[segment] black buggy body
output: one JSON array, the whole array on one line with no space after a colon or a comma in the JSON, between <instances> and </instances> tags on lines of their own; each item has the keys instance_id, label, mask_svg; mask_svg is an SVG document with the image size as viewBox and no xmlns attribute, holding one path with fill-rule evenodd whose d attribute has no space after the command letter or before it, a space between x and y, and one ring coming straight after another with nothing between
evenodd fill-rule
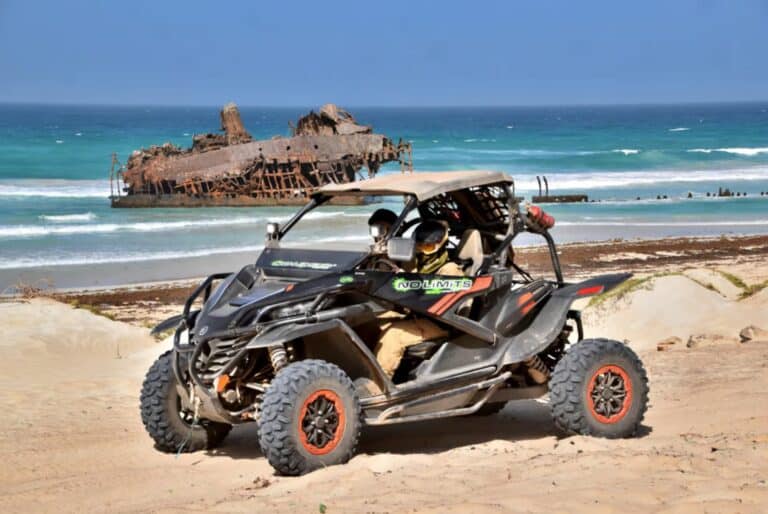
<instances>
[{"instance_id":1,"label":"black buggy body","mask_svg":"<svg viewBox=\"0 0 768 514\"><path fill-rule=\"evenodd\" d=\"M148 372L142 391L142 420L160 450L176 452L212 448L222 441L233 424L258 422L260 446L272 465L283 474L300 474L322 466L345 462L353 455L361 427L464 415L497 413L508 401L549 395L555 424L566 432L625 438L635 433L646 409L648 387L645 372L636 355L624 344L603 339L585 339L579 312L570 308L575 300L606 292L631 276L627 273L604 275L574 284L563 281L556 248L548 230L555 221L538 207L523 208L515 196L513 181L503 173L490 171L454 171L382 176L368 180L322 187L286 225L268 224L266 246L255 263L236 272L210 275L187 300L183 313L155 328L159 331L175 328L172 350L162 355ZM280 241L306 215L335 196L402 197L403 207L390 233L365 251L336 250L286 247ZM452 257L466 271L463 277L408 272L415 248L408 234L421 220L436 219L448 222ZM385 318L394 315L401 319L428 319L450 335L409 346L393 378L384 373L374 354ZM532 277L515 263L512 242L522 231L541 235L549 248L554 276L550 279Z\"/></svg>"}]
</instances>

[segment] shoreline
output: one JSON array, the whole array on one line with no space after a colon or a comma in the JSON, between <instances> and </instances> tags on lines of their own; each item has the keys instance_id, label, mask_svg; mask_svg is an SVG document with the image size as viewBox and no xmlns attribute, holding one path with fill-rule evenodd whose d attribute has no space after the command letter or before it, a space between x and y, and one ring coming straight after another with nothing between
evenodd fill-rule
<instances>
[{"instance_id":1,"label":"shoreline","mask_svg":"<svg viewBox=\"0 0 768 514\"><path fill-rule=\"evenodd\" d=\"M0 269L0 298L13 295L4 291L19 283L55 293L73 293L155 288L196 283L212 273L235 271L257 259L260 252L250 250L226 254L165 259L22 268ZM562 243L557 245L564 274L578 275L631 268L643 271L658 265L682 265L734 257L744 258L768 256L768 234L762 235L732 235L619 239ZM541 273L550 269L547 247L543 244L527 244L515 246L516 261L530 271Z\"/></svg>"},{"instance_id":2,"label":"shoreline","mask_svg":"<svg viewBox=\"0 0 768 514\"><path fill-rule=\"evenodd\" d=\"M571 243L558 246L564 276L567 281L579 281L596 274L629 271L641 277L662 273L674 273L697 267L736 267L739 275L752 285L768 281L768 235L754 236L688 237ZM146 266L146 261L129 263L83 266L67 278L73 280L85 276L100 276L100 283L87 286L47 289L27 288L26 296L46 296L70 304L84 307L112 318L144 326L148 326L177 313L190 293L204 277L219 271L235 271L256 259L254 251L212 258L200 257L185 263L172 259L147 271L152 279L128 283L120 283L119 278L129 276L137 268ZM548 251L544 245L516 247L516 260L520 266L535 275L552 276ZM11 301L25 295L0 295L0 301Z\"/></svg>"}]
</instances>

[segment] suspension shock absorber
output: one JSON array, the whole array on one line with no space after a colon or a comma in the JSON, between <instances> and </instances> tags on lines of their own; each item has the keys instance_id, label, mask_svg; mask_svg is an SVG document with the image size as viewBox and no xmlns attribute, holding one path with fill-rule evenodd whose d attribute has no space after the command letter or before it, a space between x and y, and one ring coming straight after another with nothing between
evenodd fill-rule
<instances>
[{"instance_id":1,"label":"suspension shock absorber","mask_svg":"<svg viewBox=\"0 0 768 514\"><path fill-rule=\"evenodd\" d=\"M544 384L549 378L550 372L546 365L540 357L537 354L524 362L527 367L527 371L532 380L538 384Z\"/></svg>"},{"instance_id":2,"label":"suspension shock absorber","mask_svg":"<svg viewBox=\"0 0 768 514\"><path fill-rule=\"evenodd\" d=\"M287 353L285 347L281 344L269 346L268 350L270 359L274 372L277 373L281 369L286 366L288 362L288 358Z\"/></svg>"}]
</instances>

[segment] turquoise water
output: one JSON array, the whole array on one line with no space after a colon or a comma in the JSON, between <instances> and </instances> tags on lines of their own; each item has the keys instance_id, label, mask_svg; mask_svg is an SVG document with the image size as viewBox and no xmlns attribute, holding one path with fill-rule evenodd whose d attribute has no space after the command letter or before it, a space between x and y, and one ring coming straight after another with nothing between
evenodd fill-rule
<instances>
[{"instance_id":1,"label":"turquoise water","mask_svg":"<svg viewBox=\"0 0 768 514\"><path fill-rule=\"evenodd\" d=\"M759 194L768 191L768 102L744 104L620 107L452 108L352 109L357 118L382 133L413 141L416 170L499 169L512 174L520 194L529 195L536 190L536 175L547 175L552 193L583 192L599 202L582 205L548 206L557 219L556 237L564 241L663 236L768 233L768 197ZM184 209L110 210L108 173L112 151L124 161L133 149L167 141L188 146L192 134L210 131L218 126L218 108L109 107L0 105L0 269L207 255L261 247L265 221L286 219L292 208ZM366 241L365 218L372 207L330 207L302 226L293 239ZM244 123L256 138L288 133L287 123L307 111L303 108L241 108ZM746 198L718 199L705 197L720 186L747 193ZM668 195L668 200L655 200L657 195ZM397 172L393 165L383 172Z\"/></svg>"}]
</instances>

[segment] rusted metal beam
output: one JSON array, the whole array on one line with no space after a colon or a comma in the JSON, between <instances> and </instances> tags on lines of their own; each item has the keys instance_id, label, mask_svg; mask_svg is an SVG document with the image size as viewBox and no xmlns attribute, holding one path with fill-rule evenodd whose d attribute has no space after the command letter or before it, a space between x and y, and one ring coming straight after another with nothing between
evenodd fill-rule
<instances>
[{"instance_id":1,"label":"rusted metal beam","mask_svg":"<svg viewBox=\"0 0 768 514\"><path fill-rule=\"evenodd\" d=\"M364 165L373 177L384 162L398 161L403 172L412 171L412 145L399 141L396 145L386 136L374 134L371 127L358 124L350 113L331 104L323 106L318 113L311 112L298 121L291 137L276 137L270 140L254 141L245 128L235 105L229 103L221 112L222 134L195 135L191 148L184 149L168 143L134 152L120 173L110 172L110 182L123 178L125 195L112 194L112 205L116 207L131 206L189 205L192 200L195 205L222 205L223 199L238 199L237 205L248 205L248 197L257 205L266 197L276 204L291 204L298 198L305 198L315 189L327 183L353 181ZM187 196L189 201L181 201L175 196Z\"/></svg>"}]
</instances>

